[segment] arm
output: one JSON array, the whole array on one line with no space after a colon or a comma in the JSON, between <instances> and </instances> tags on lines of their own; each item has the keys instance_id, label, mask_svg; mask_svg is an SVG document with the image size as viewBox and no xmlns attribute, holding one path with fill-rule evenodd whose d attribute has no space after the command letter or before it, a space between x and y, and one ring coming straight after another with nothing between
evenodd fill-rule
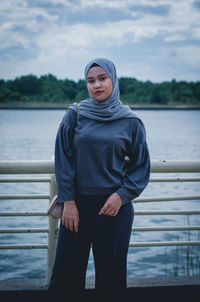
<instances>
[{"instance_id":1,"label":"arm","mask_svg":"<svg viewBox=\"0 0 200 302\"><path fill-rule=\"evenodd\" d=\"M99 215L105 215L116 216L121 206L129 202L133 199L140 195L147 185L149 180L150 170L150 161L148 147L146 141L146 136L145 129L143 124L139 119L135 119L133 123L131 144L127 154L129 158L129 161L127 165L127 171L123 179L123 183L120 188L107 199L103 207L99 213Z\"/></svg>"},{"instance_id":2,"label":"arm","mask_svg":"<svg viewBox=\"0 0 200 302\"><path fill-rule=\"evenodd\" d=\"M73 115L77 113L75 113L71 110L67 110L65 115L59 127L56 138L55 147L55 173L57 185L58 193L58 199L60 203L70 200L74 200L74 179L76 171L75 168L75 160L73 144L74 128L75 124L74 120L76 116Z\"/></svg>"},{"instance_id":3,"label":"arm","mask_svg":"<svg viewBox=\"0 0 200 302\"><path fill-rule=\"evenodd\" d=\"M76 171L75 166L75 160L73 144L74 132L75 123L76 119L76 114L71 110L67 110L65 115L59 127L56 139L55 148L55 172L58 191L58 198L59 202L64 203L62 219L62 223L64 224L67 229L78 231L78 221L79 219L78 214L78 210L75 203L74 198L74 179Z\"/></svg>"},{"instance_id":4,"label":"arm","mask_svg":"<svg viewBox=\"0 0 200 302\"><path fill-rule=\"evenodd\" d=\"M116 193L120 196L122 200L122 204L126 204L140 195L147 185L149 180L150 172L150 159L149 152L146 140L146 133L145 128L143 124L139 119L135 119L133 123L132 134L132 142L129 149L127 154L129 158L129 161L127 165L127 171L123 179L123 183Z\"/></svg>"}]
</instances>

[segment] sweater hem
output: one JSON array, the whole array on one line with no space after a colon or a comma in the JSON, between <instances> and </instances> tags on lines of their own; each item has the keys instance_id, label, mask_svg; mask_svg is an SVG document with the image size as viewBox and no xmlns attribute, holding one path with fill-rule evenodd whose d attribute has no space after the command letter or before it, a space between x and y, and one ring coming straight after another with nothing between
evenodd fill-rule
<instances>
[{"instance_id":1,"label":"sweater hem","mask_svg":"<svg viewBox=\"0 0 200 302\"><path fill-rule=\"evenodd\" d=\"M91 187L79 187L76 191L77 194L90 195L110 195L116 192L119 188L118 186L116 187L109 188L101 187L103 188Z\"/></svg>"}]
</instances>

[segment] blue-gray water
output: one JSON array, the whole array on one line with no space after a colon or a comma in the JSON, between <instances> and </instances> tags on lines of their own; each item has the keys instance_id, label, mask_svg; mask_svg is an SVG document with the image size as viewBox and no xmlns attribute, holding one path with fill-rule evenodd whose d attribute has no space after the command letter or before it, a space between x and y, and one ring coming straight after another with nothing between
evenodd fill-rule
<instances>
[{"instance_id":1,"label":"blue-gray water","mask_svg":"<svg viewBox=\"0 0 200 302\"><path fill-rule=\"evenodd\" d=\"M33 159L50 159L53 154L55 137L59 123L65 110L0 110L0 160ZM151 159L159 159L188 160L200 159L200 139L199 135L200 123L200 111L175 111L144 110L135 112L143 119L146 126ZM128 275L134 277L200 275L200 247L146 247L144 248L130 248L128 258ZM0 250L0 279L23 278L45 278L46 262L46 250ZM151 183L141 196L160 196L199 195L200 191L199 183ZM200 219L197 215L185 216L135 216L134 226L152 226L193 225L200 224ZM185 240L199 240L200 231L167 232L143 232L133 233L130 241ZM0 200L0 211L37 210L46 210L47 200L4 200ZM47 217L6 217L0 219L0 228L22 227L47 227ZM177 201L173 202L140 204L135 204L135 210L162 210L166 209L173 210L199 209L199 201ZM0 184L0 194L15 194L48 193L48 185L44 184ZM0 239L0 244L46 243L46 234L1 234ZM87 272L88 276L94 276L93 261L91 255Z\"/></svg>"}]
</instances>

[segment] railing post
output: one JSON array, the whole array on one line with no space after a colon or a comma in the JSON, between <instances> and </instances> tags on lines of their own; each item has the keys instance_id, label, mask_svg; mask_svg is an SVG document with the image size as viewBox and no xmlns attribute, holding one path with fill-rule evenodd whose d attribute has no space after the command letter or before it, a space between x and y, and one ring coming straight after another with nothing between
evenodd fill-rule
<instances>
[{"instance_id":1,"label":"railing post","mask_svg":"<svg viewBox=\"0 0 200 302\"><path fill-rule=\"evenodd\" d=\"M47 259L47 263L46 278L46 282L49 283L53 266L54 262L55 255L57 242L58 232L58 220L53 218L50 216L49 215L48 222L48 230L49 228L48 236L48 240ZM52 199L54 195L56 195L57 192L56 187L55 175L51 175L50 188L50 200Z\"/></svg>"}]
</instances>

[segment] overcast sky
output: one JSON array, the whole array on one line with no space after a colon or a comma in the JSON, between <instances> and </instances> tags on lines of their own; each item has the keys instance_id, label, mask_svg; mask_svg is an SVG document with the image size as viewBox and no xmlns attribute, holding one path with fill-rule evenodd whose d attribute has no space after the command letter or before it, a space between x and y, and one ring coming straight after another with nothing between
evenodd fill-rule
<instances>
[{"instance_id":1,"label":"overcast sky","mask_svg":"<svg viewBox=\"0 0 200 302\"><path fill-rule=\"evenodd\" d=\"M0 0L0 78L7 79L13 79L18 76L33 74L38 76L51 73L61 79L66 78L76 80L82 78L85 65L92 59L96 57L105 57L110 59L115 63L119 77L124 76L134 77L140 80L150 80L154 82L170 81L174 78L178 80L196 81L200 79L200 0L84 0Z\"/></svg>"}]
</instances>

